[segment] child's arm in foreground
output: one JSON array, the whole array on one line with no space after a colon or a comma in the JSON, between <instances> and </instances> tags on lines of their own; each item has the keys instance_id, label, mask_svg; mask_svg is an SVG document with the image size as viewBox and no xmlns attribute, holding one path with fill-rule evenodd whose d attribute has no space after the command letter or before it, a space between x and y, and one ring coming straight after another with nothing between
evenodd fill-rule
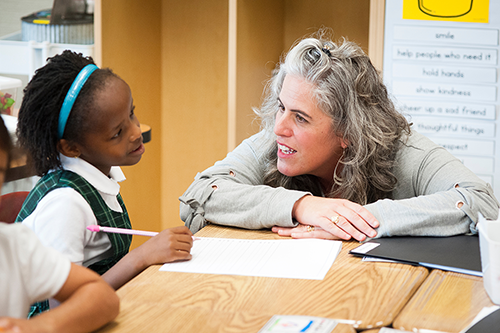
<instances>
[{"instance_id":1,"label":"child's arm in foreground","mask_svg":"<svg viewBox=\"0 0 500 333\"><path fill-rule=\"evenodd\" d=\"M38 332L91 332L114 319L118 315L119 309L119 301L118 297L114 291L99 275L88 269L75 264L71 264L71 269L66 281L54 298L63 303L56 308L37 316L30 320L5 317L0 319L0 331L21 333Z\"/></svg>"},{"instance_id":2,"label":"child's arm in foreground","mask_svg":"<svg viewBox=\"0 0 500 333\"><path fill-rule=\"evenodd\" d=\"M189 260L192 258L190 251L193 244L192 233L187 227L182 226L164 230L137 248L131 251L125 256L102 276L115 290L119 288L138 274L148 267L155 264L161 264L169 262Z\"/></svg>"}]
</instances>

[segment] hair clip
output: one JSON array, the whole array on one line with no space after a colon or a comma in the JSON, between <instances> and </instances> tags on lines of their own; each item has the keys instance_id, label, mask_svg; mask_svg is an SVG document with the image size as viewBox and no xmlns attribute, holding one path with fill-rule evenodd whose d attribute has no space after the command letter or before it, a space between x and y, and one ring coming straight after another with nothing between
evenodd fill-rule
<instances>
[{"instance_id":1,"label":"hair clip","mask_svg":"<svg viewBox=\"0 0 500 333\"><path fill-rule=\"evenodd\" d=\"M330 51L331 47L328 43L324 45L322 49L323 52L329 57L331 57L331 53Z\"/></svg>"}]
</instances>

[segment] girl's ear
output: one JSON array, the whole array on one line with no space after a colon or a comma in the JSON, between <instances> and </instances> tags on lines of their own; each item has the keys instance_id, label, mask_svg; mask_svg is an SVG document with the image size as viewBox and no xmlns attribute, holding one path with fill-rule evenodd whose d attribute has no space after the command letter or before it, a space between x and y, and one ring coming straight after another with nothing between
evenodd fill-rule
<instances>
[{"instance_id":1,"label":"girl's ear","mask_svg":"<svg viewBox=\"0 0 500 333\"><path fill-rule=\"evenodd\" d=\"M65 139L60 139L57 146L60 153L61 153L67 157L73 158L78 157L82 154L81 153L78 147L72 142Z\"/></svg>"}]
</instances>

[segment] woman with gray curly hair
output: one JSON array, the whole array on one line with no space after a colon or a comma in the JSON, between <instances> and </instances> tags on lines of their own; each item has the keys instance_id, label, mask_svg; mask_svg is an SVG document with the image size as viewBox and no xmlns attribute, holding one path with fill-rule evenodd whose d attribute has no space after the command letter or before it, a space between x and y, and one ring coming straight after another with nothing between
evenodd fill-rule
<instances>
[{"instance_id":1,"label":"woman with gray curly hair","mask_svg":"<svg viewBox=\"0 0 500 333\"><path fill-rule=\"evenodd\" d=\"M499 205L490 186L475 175L443 148L411 129L406 119L396 110L378 73L359 46L345 40L337 45L324 37L321 31L318 38L305 38L293 47L279 66L276 75L270 79L261 108L254 111L262 120L262 131L245 140L223 160L196 176L195 180L181 198L181 217L192 231L196 232L208 223L237 226L252 229L269 228L281 235L298 238L353 239L361 241L369 237L404 235L426 235L445 236L476 231L478 211L488 218L497 218Z\"/></svg>"}]
</instances>

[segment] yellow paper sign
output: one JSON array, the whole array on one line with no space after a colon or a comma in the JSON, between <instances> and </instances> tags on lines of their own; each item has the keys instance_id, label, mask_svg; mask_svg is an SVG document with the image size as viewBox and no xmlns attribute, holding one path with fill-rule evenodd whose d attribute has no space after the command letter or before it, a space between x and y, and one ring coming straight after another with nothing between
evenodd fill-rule
<instances>
[{"instance_id":1,"label":"yellow paper sign","mask_svg":"<svg viewBox=\"0 0 500 333\"><path fill-rule=\"evenodd\" d=\"M461 22L484 23L489 23L489 0L403 0L403 19L423 20L446 21Z\"/></svg>"}]
</instances>

